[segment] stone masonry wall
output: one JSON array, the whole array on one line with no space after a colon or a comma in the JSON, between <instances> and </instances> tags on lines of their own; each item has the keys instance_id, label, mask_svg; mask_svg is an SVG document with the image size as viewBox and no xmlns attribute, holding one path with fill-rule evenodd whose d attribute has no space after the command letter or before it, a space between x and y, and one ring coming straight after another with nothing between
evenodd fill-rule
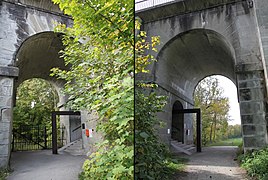
<instances>
[{"instance_id":1,"label":"stone masonry wall","mask_svg":"<svg viewBox=\"0 0 268 180\"><path fill-rule=\"evenodd\" d=\"M11 128L12 120L12 107L13 95L12 97L13 91L13 78L4 77L0 76L0 169L1 167L5 167L8 165L10 154L11 142L11 138L12 126Z\"/></svg>"}]
</instances>

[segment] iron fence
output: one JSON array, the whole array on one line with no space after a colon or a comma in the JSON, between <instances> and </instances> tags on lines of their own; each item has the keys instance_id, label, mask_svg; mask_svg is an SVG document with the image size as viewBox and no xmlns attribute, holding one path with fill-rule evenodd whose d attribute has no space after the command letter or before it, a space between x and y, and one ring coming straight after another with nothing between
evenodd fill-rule
<instances>
[{"instance_id":1,"label":"iron fence","mask_svg":"<svg viewBox=\"0 0 268 180\"><path fill-rule=\"evenodd\" d=\"M52 131L51 127L49 127L42 125L24 125L26 126L21 126L18 128L13 128L13 136L12 147L12 151L22 151L37 150L48 149L52 149ZM63 146L66 139L64 135L65 129L66 128L62 127L57 129L57 134L58 140L57 138L58 147L62 147Z\"/></svg>"}]
</instances>

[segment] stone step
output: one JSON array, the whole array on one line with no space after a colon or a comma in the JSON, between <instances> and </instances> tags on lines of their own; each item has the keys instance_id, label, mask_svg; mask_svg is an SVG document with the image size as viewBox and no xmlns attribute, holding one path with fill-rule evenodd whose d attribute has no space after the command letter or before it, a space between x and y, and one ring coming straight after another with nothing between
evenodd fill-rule
<instances>
[{"instance_id":1,"label":"stone step","mask_svg":"<svg viewBox=\"0 0 268 180\"><path fill-rule=\"evenodd\" d=\"M188 155L190 155L195 152L196 148L193 144L183 144L180 142L173 140L171 141L171 145L177 152L181 152L184 153Z\"/></svg>"},{"instance_id":2,"label":"stone step","mask_svg":"<svg viewBox=\"0 0 268 180\"><path fill-rule=\"evenodd\" d=\"M61 148L59 149L58 150L59 153L68 153L74 155L86 155L86 153L84 149L83 148L82 143L82 139L79 139L74 141L70 143L69 143Z\"/></svg>"}]
</instances>

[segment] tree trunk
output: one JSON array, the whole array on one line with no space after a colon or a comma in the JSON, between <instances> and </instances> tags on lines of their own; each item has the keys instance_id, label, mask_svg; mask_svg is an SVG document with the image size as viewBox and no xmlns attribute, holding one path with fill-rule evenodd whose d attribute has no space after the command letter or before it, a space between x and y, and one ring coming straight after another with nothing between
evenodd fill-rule
<instances>
[{"instance_id":1,"label":"tree trunk","mask_svg":"<svg viewBox=\"0 0 268 180\"><path fill-rule=\"evenodd\" d=\"M215 141L216 137L216 125L217 123L216 118L217 116L215 112L214 117L214 132L213 141Z\"/></svg>"}]
</instances>

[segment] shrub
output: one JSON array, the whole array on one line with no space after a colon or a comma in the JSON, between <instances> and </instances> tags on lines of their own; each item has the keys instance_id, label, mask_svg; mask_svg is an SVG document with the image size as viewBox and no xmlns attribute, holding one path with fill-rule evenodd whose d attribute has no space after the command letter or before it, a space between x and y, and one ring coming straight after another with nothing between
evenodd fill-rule
<instances>
[{"instance_id":1,"label":"shrub","mask_svg":"<svg viewBox=\"0 0 268 180\"><path fill-rule=\"evenodd\" d=\"M252 177L256 177L261 180L267 180L268 178L268 147L265 147L265 148L258 150L254 150L251 152L247 152L246 154L242 155L239 157L241 164L242 167L247 170L248 175Z\"/></svg>"}]
</instances>

